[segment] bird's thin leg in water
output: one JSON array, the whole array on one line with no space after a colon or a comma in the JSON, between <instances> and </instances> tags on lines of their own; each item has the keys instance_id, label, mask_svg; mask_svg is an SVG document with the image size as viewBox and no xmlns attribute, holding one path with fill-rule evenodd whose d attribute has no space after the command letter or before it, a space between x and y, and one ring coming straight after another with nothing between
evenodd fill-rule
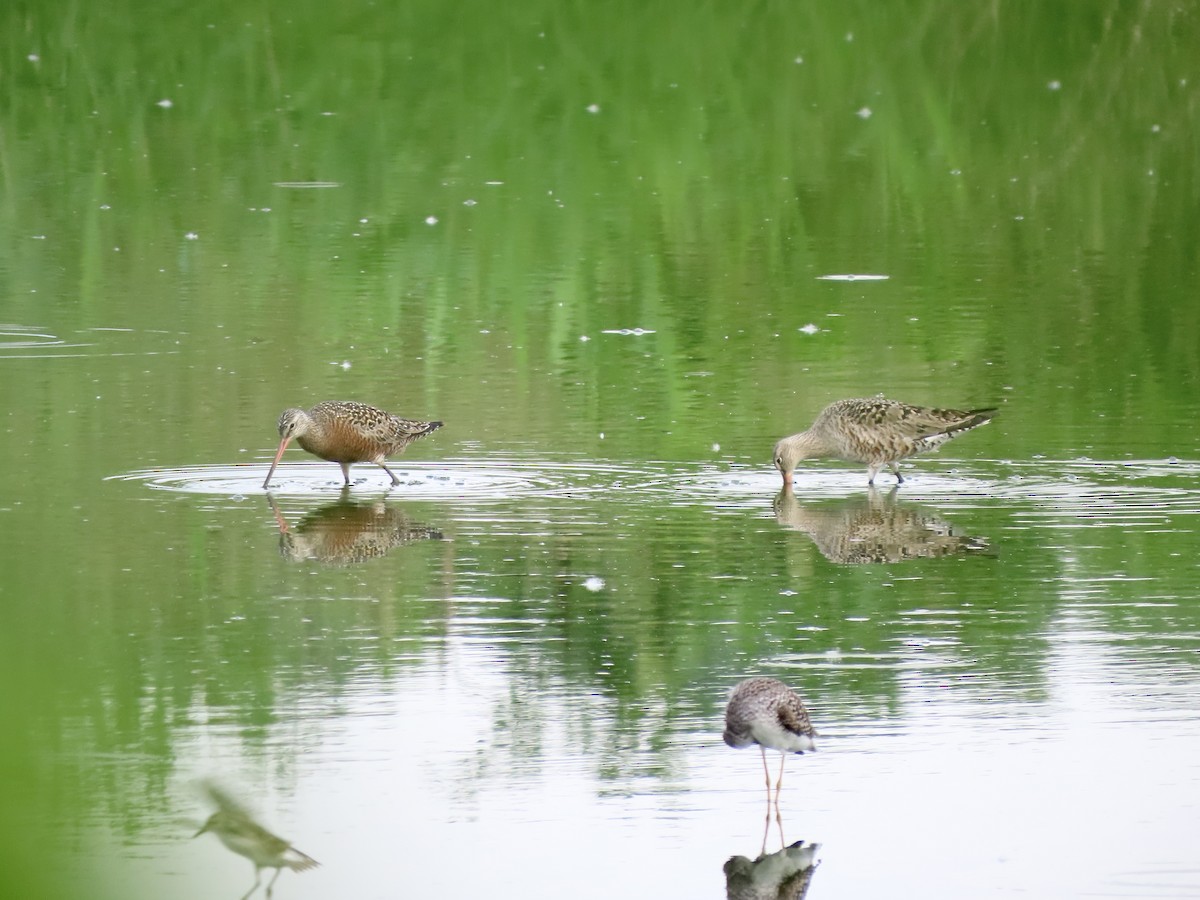
<instances>
[{"instance_id":1,"label":"bird's thin leg in water","mask_svg":"<svg viewBox=\"0 0 1200 900\"><path fill-rule=\"evenodd\" d=\"M901 474L898 464L892 462L889 466L891 470L895 475L897 479L897 484L902 484L905 480Z\"/></svg>"},{"instance_id":2,"label":"bird's thin leg in water","mask_svg":"<svg viewBox=\"0 0 1200 900\"><path fill-rule=\"evenodd\" d=\"M784 836L782 818L778 805L775 806L776 813L776 823L777 823L780 840L780 848L782 849L786 846ZM765 843L764 845L764 851L765 849Z\"/></svg>"},{"instance_id":3,"label":"bird's thin leg in water","mask_svg":"<svg viewBox=\"0 0 1200 900\"><path fill-rule=\"evenodd\" d=\"M868 484L873 486L875 478L881 467L880 465L873 464L868 466L869 477Z\"/></svg>"},{"instance_id":4,"label":"bird's thin leg in water","mask_svg":"<svg viewBox=\"0 0 1200 900\"><path fill-rule=\"evenodd\" d=\"M781 750L781 762L778 777L775 788L775 800L776 808L778 811L779 797L780 797L784 766L786 759L786 754Z\"/></svg>"},{"instance_id":5,"label":"bird's thin leg in water","mask_svg":"<svg viewBox=\"0 0 1200 900\"><path fill-rule=\"evenodd\" d=\"M349 464L344 462L339 464L342 470L344 478L344 483L347 487L351 484Z\"/></svg>"},{"instance_id":6,"label":"bird's thin leg in water","mask_svg":"<svg viewBox=\"0 0 1200 900\"><path fill-rule=\"evenodd\" d=\"M261 869L256 866L255 869L255 881L250 889L240 900L247 900L258 888L261 882Z\"/></svg>"},{"instance_id":7,"label":"bird's thin leg in water","mask_svg":"<svg viewBox=\"0 0 1200 900\"><path fill-rule=\"evenodd\" d=\"M385 465L383 463L379 463L380 467L390 476L392 487L397 485L401 482L396 475Z\"/></svg>"},{"instance_id":8,"label":"bird's thin leg in water","mask_svg":"<svg viewBox=\"0 0 1200 900\"><path fill-rule=\"evenodd\" d=\"M771 803L771 780L765 754L765 747L760 745L760 749L762 756L768 803Z\"/></svg>"}]
</instances>

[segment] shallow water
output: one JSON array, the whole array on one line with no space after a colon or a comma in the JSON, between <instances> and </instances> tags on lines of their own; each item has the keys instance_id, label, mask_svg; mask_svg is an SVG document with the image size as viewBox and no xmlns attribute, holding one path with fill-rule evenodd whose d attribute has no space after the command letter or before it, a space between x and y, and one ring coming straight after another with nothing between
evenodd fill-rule
<instances>
[{"instance_id":1,"label":"shallow water","mask_svg":"<svg viewBox=\"0 0 1200 900\"><path fill-rule=\"evenodd\" d=\"M0 414L0 661L5 801L0 807L0 885L20 897L242 897L253 884L252 865L197 829L214 809L198 785L213 779L322 866L278 878L274 897L735 897L783 877L788 898L1185 897L1200 893L1193 831L1200 802L1200 612L1195 545L1200 503L1200 328L1195 301L1194 127L1200 18L1164 5L983 11L957 3L709 6L682 17L644 5L462 4L235 6L219 1L196 7L0 11L0 372L7 400ZM995 420L868 488L864 466L806 463L785 495L768 453L833 399L883 393L908 402L1001 409ZM292 450L263 490L282 408L353 399L447 425L390 462L402 484L359 464L346 491L338 467ZM747 674L774 674L803 693L819 733L817 753L788 758L779 821L767 813L760 756L720 741L727 691Z\"/></svg>"}]
</instances>

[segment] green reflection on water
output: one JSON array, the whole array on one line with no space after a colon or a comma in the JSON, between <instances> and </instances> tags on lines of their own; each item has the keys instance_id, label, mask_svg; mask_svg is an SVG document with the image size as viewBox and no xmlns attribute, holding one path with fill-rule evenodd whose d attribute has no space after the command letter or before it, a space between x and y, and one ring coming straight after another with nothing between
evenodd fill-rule
<instances>
[{"instance_id":1,"label":"green reflection on water","mask_svg":"<svg viewBox=\"0 0 1200 900\"><path fill-rule=\"evenodd\" d=\"M912 562L906 579L837 564L772 519L769 491L733 512L620 494L570 503L404 506L413 519L456 538L399 546L370 565L333 571L280 558L271 510L259 498L199 500L101 479L137 468L261 461L283 406L352 397L449 424L413 457L487 460L515 448L534 457L762 463L774 438L798 429L829 399L884 390L902 399L968 405L1008 401L996 424L954 446L961 458L1196 456L1194 385L1200 373L1195 273L1197 22L1194 11L1113 3L1074 9L936 2L897 7L770 4L679 12L646 4L268 5L9 4L0 15L0 283L4 322L37 327L61 343L3 348L6 395L2 645L15 745L0 753L17 791L0 818L25 895L63 896L52 862L99 822L131 842L169 831L178 736L213 715L258 755L287 710L314 693L332 708L347 685L436 655L457 615L516 623L502 656L520 685L512 715L536 720L536 689L552 676L600 692L633 735L647 695L666 696L668 713L714 714L721 701L713 681L782 657L828 716L896 711L895 671L801 660L889 660L901 641L953 638L947 660L1036 700L1043 636L1073 583L1113 570L1155 579L1152 593L1179 607L1138 607L1139 582L1109 584L1110 622L1159 654L1169 633L1198 624L1185 549L1191 521L1077 532L1012 522L1016 502L930 512L989 540L996 556ZM54 840L27 845L25 822L45 821ZM837 273L887 273L882 282L816 280ZM583 588L587 574L605 576L606 591ZM620 769L616 749L597 768Z\"/></svg>"}]
</instances>

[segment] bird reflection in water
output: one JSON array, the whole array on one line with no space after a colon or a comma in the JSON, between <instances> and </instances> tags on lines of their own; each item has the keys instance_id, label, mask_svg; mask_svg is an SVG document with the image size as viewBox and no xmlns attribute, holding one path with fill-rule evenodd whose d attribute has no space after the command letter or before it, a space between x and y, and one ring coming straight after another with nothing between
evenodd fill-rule
<instances>
[{"instance_id":1,"label":"bird reflection in water","mask_svg":"<svg viewBox=\"0 0 1200 900\"><path fill-rule=\"evenodd\" d=\"M821 844L798 841L771 854L764 851L754 860L741 856L733 856L724 863L727 900L804 900L819 862L815 857Z\"/></svg>"},{"instance_id":2,"label":"bird reflection in water","mask_svg":"<svg viewBox=\"0 0 1200 900\"><path fill-rule=\"evenodd\" d=\"M225 790L210 781L201 785L202 790L217 809L196 833L195 837L208 833L215 834L228 849L248 859L255 866L255 882L241 899L249 898L261 884L261 869L272 868L276 870L266 889L266 897L272 896L273 885L285 867L297 872L303 872L319 866L317 861L293 847L290 843L268 831L255 821L245 808Z\"/></svg>"},{"instance_id":3,"label":"bird reflection in water","mask_svg":"<svg viewBox=\"0 0 1200 900\"><path fill-rule=\"evenodd\" d=\"M790 488L785 488L775 497L774 508L779 525L808 534L822 554L832 562L842 564L892 563L913 559L984 553L988 550L988 539L960 534L949 522L914 507L897 503L895 487L885 494L871 487L866 498L856 498L834 503L800 504Z\"/></svg>"},{"instance_id":4,"label":"bird reflection in water","mask_svg":"<svg viewBox=\"0 0 1200 900\"><path fill-rule=\"evenodd\" d=\"M280 555L293 562L313 560L332 565L352 565L384 556L397 547L424 540L443 540L443 534L435 528L411 522L407 515L399 509L380 500L359 502L351 499L346 491L339 500L319 508L308 514L294 527L289 525L272 496L267 496L280 530Z\"/></svg>"}]
</instances>

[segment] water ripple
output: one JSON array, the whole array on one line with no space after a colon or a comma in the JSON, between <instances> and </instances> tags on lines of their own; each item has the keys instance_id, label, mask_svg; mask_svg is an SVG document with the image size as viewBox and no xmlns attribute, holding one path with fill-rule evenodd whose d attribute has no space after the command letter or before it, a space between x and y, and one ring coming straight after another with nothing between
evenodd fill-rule
<instances>
[{"instance_id":1,"label":"water ripple","mask_svg":"<svg viewBox=\"0 0 1200 900\"><path fill-rule=\"evenodd\" d=\"M637 476L637 470L617 464L593 463L530 462L507 459L466 461L453 459L390 466L401 482L393 489L385 473L364 464L352 470L352 493L383 492L399 497L426 500L512 500L534 497L576 497L598 491L608 491ZM143 481L155 489L211 495L241 496L265 493L262 484L267 472L267 464L247 464L145 469L112 476L108 480ZM277 495L341 494L343 487L339 469L328 462L281 464L273 476L269 493Z\"/></svg>"},{"instance_id":2,"label":"water ripple","mask_svg":"<svg viewBox=\"0 0 1200 900\"><path fill-rule=\"evenodd\" d=\"M925 505L943 511L1009 507L1018 527L1169 526L1175 517L1200 515L1200 464L1162 461L1110 462L1041 460L1025 462L991 461L923 463L898 490L886 482L875 489L885 495L896 489L896 502ZM392 489L384 472L365 464L352 469L354 493L378 492L424 500L518 500L529 497L643 501L710 508L717 514L769 509L779 490L779 477L770 467L728 463L703 464L657 461L552 460L541 458L482 458L472 457L392 465L402 483ZM225 496L261 494L267 467L264 463L147 469L111 476L112 480L143 481L155 489ZM797 472L794 491L797 502L864 499L870 491L859 468L813 467ZM277 468L270 492L279 495L329 495L343 490L337 466L316 461L285 464Z\"/></svg>"}]
</instances>

